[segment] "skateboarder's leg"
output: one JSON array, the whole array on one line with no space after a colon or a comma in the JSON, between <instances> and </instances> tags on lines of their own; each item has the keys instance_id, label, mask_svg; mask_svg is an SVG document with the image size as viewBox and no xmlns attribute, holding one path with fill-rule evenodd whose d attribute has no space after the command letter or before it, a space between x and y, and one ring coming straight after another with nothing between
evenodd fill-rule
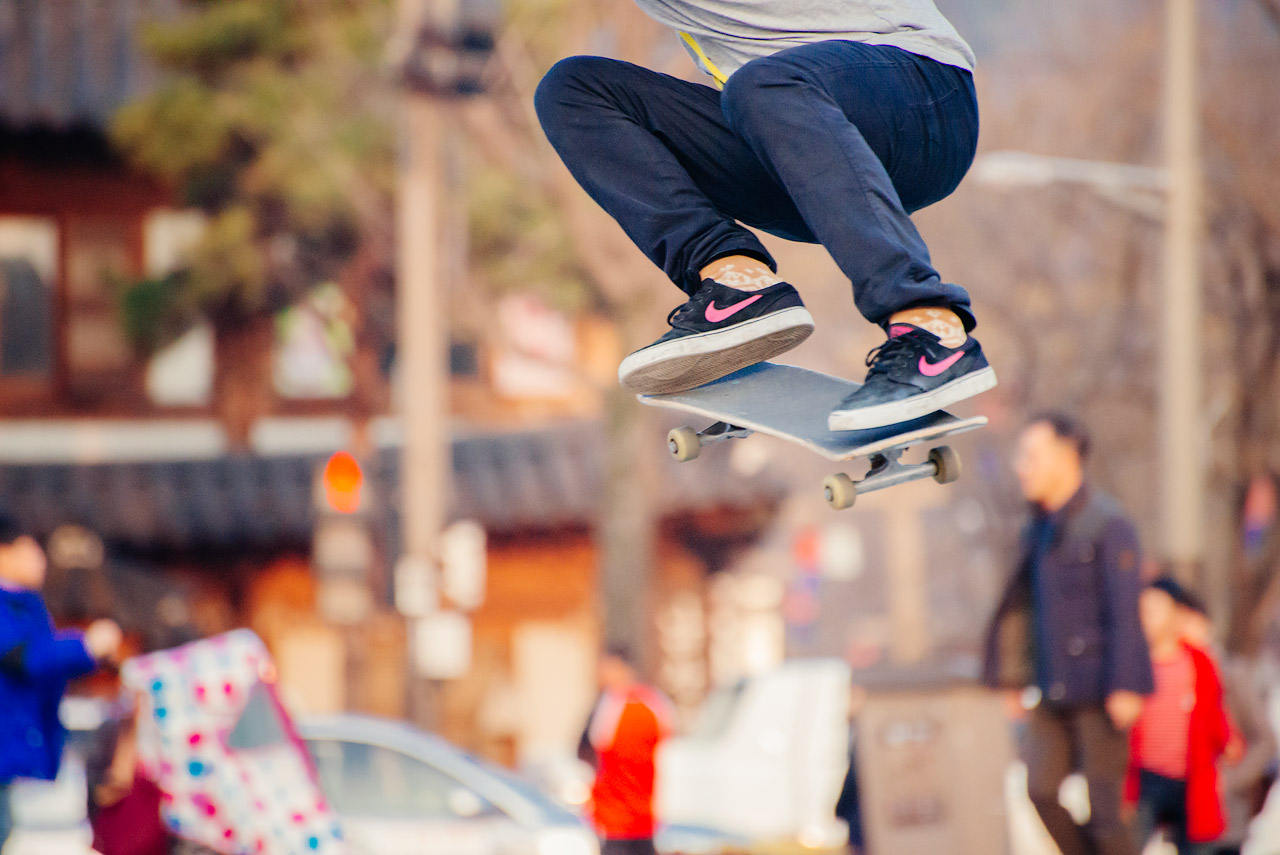
<instances>
[{"instance_id":1,"label":"skateboarder's leg","mask_svg":"<svg viewBox=\"0 0 1280 855\"><path fill-rule=\"evenodd\" d=\"M800 47L750 62L730 77L723 94L723 110L733 131L748 143L774 179L785 188L817 237L853 284L857 305L869 321L884 326L893 312L916 305L951 307L972 327L968 293L958 286L944 283L932 266L927 247L907 214L947 196L959 183L972 159L977 137L977 116L968 73L894 48L834 40Z\"/></svg>"},{"instance_id":2,"label":"skateboarder's leg","mask_svg":"<svg viewBox=\"0 0 1280 855\"><path fill-rule=\"evenodd\" d=\"M777 268L766 249L738 220L799 240L814 240L792 202L748 148L727 126L718 91L620 61L596 57L574 57L557 63L540 83L534 103L548 138L578 182L620 225L642 251L688 294L691 300L673 314L671 333L626 358L620 368L620 381L640 393L660 393L695 386L795 346L812 331L812 319L789 284L777 281L750 293L703 279L702 271L722 258L742 256L743 267L758 266L747 278L753 281Z\"/></svg>"},{"instance_id":3,"label":"skateboarder's leg","mask_svg":"<svg viewBox=\"0 0 1280 855\"><path fill-rule=\"evenodd\" d=\"M833 414L832 428L869 428L923 415L994 385L994 377L977 344L965 336L974 324L968 294L959 286L943 282L931 263L927 248L908 213L939 200L955 189L972 160L977 140L977 111L970 73L895 48L834 40L792 49L749 63L730 76L721 102L731 129L749 145L775 181L785 189L811 230L852 282L856 304L867 319L903 336L890 340L873 363L865 388ZM921 309L936 309L938 328L931 326ZM909 359L889 358L910 349Z\"/></svg>"},{"instance_id":4,"label":"skateboarder's leg","mask_svg":"<svg viewBox=\"0 0 1280 855\"><path fill-rule=\"evenodd\" d=\"M700 270L718 258L737 254L756 258L774 267L773 259L754 234L736 220L758 227L805 230L792 239L813 241L793 203L752 152L729 128L720 106L720 91L614 59L581 55L558 62L539 84L534 104L547 137L575 178L593 199L618 222L635 244L690 296L701 284Z\"/></svg>"}]
</instances>

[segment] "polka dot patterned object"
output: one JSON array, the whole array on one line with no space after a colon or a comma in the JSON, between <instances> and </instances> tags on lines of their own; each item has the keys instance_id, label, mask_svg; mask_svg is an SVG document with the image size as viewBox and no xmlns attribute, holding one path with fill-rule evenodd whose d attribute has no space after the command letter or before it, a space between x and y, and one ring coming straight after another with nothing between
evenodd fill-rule
<instances>
[{"instance_id":1,"label":"polka dot patterned object","mask_svg":"<svg viewBox=\"0 0 1280 855\"><path fill-rule=\"evenodd\" d=\"M225 855L346 855L340 826L313 776L305 749L297 739L241 751L230 748L228 739L262 675L273 676L276 669L260 639L249 630L240 630L171 650L132 659L121 670L125 686L139 693L141 712L138 734L139 763L154 776L163 793L162 813L167 826L182 837ZM291 722L285 730L293 735Z\"/></svg>"}]
</instances>

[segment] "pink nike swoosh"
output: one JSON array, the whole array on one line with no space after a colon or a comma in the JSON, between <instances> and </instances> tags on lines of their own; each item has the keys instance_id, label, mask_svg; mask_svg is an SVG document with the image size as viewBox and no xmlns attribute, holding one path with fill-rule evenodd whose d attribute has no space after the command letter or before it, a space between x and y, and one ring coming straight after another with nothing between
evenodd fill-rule
<instances>
[{"instance_id":1,"label":"pink nike swoosh","mask_svg":"<svg viewBox=\"0 0 1280 855\"><path fill-rule=\"evenodd\" d=\"M936 377L945 371L953 365L961 358L965 355L965 351L959 351L937 363L930 363L926 356L921 356L918 366L920 373L929 377Z\"/></svg>"},{"instance_id":2,"label":"pink nike swoosh","mask_svg":"<svg viewBox=\"0 0 1280 855\"><path fill-rule=\"evenodd\" d=\"M713 302L709 303L705 311L705 316L708 321L712 323L717 323L725 320L741 310L762 298L762 295L758 294L754 296L739 302L727 308L723 309L717 308Z\"/></svg>"}]
</instances>

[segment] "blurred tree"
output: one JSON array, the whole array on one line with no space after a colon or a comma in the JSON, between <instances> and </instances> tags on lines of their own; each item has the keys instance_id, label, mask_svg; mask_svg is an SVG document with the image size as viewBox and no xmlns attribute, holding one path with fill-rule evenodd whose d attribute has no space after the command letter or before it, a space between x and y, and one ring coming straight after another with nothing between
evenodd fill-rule
<instances>
[{"instance_id":1,"label":"blurred tree","mask_svg":"<svg viewBox=\"0 0 1280 855\"><path fill-rule=\"evenodd\" d=\"M618 332L620 356L655 339L666 311L681 297L604 212L581 190L547 143L533 112L533 91L544 72L559 58L579 53L607 53L677 73L694 72L674 36L633 7L599 0L515 0L507 4L505 26L497 45L496 68L489 98L470 102L460 112L470 147L480 161L471 178L472 267L479 281L469 299L474 302L508 290L534 290L562 309L606 317ZM598 516L604 630L609 640L626 642L638 650L652 652L648 605L655 559L655 530L660 492L661 430L648 409L636 405L634 396L611 381L604 386L607 451L604 494Z\"/></svg>"},{"instance_id":2,"label":"blurred tree","mask_svg":"<svg viewBox=\"0 0 1280 855\"><path fill-rule=\"evenodd\" d=\"M154 281L138 282L125 296L126 325L141 350L163 345L176 323L199 315L211 323L216 339L215 401L233 443L246 444L251 423L272 406L271 356L274 314L320 283L337 280L362 312L357 328L354 406L358 414L371 415L386 392L377 354L390 342L390 317L375 308L390 303L394 174L394 89L381 61L390 21L390 0L196 0L177 20L145 24L141 38L166 77L154 93L119 110L111 127L114 141L136 167L170 183L183 203L204 211L208 227L185 268L164 281L168 292L161 299Z\"/></svg>"},{"instance_id":3,"label":"blurred tree","mask_svg":"<svg viewBox=\"0 0 1280 855\"><path fill-rule=\"evenodd\" d=\"M1148 555L1161 559L1157 506L1155 366L1159 351L1160 225L1083 189L1057 186L998 194L967 182L951 202L919 216L941 268L972 287L982 325L979 331L1001 373L1000 397L1013 417L1006 425L1005 442L1026 414L1048 406L1082 413L1096 432L1094 475L1142 521ZM1280 177L1271 161L1280 141L1275 81L1280 75L1280 3L1270 0L1201 4L1201 89L1207 202L1204 284L1205 390L1204 426L1209 453L1208 542L1201 584L1237 650L1255 650L1280 607L1280 540L1272 523L1268 547L1246 554L1243 547L1245 497L1254 481L1280 479L1280 238ZM1052 25L1028 31L981 60L979 74L984 150L1013 149L1045 154L1159 166L1163 157L1160 120L1163 3L1151 0L1125 6L1089 0L1055 9ZM1009 544L1019 516L1010 493L990 497Z\"/></svg>"}]
</instances>

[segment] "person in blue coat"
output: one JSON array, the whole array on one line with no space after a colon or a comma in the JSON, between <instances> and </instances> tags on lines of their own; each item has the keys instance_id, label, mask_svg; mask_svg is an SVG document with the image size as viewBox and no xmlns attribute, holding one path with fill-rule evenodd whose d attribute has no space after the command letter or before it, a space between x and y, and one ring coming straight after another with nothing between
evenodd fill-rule
<instances>
[{"instance_id":1,"label":"person in blue coat","mask_svg":"<svg viewBox=\"0 0 1280 855\"><path fill-rule=\"evenodd\" d=\"M1027 722L1023 751L1028 770L1028 795L1063 855L1136 855L1137 850L1122 816L1122 790L1128 755L1127 731L1142 711L1143 697L1153 690L1152 664L1138 614L1141 557L1135 528L1114 499L1086 485L1083 472L1089 441L1082 426L1066 414L1048 413L1033 418L1020 437L1016 472L1032 511L1024 532L1019 560L987 634L984 679L989 686L1020 691L1034 686L1040 697ZM1059 785L1073 771L1081 771L1087 780L1091 809L1090 823L1080 828L1058 801Z\"/></svg>"},{"instance_id":2,"label":"person in blue coat","mask_svg":"<svg viewBox=\"0 0 1280 855\"><path fill-rule=\"evenodd\" d=\"M39 543L20 528L12 518L0 512L0 850L13 829L9 789L16 778L52 780L58 773L65 733L57 713L68 681L93 671L100 663L117 655L121 638L120 628L112 621L100 619L83 632L57 632L39 591L45 581L46 557Z\"/></svg>"}]
</instances>

